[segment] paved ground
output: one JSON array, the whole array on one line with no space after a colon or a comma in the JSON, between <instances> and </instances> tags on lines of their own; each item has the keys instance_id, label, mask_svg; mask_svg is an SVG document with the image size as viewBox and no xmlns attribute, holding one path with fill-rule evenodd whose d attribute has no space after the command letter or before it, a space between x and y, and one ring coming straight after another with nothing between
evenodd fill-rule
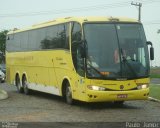
<instances>
[{"instance_id":1,"label":"paved ground","mask_svg":"<svg viewBox=\"0 0 160 128\"><path fill-rule=\"evenodd\" d=\"M8 98L8 96L7 92L3 90L0 88L0 100L3 100Z\"/></svg>"},{"instance_id":2,"label":"paved ground","mask_svg":"<svg viewBox=\"0 0 160 128\"><path fill-rule=\"evenodd\" d=\"M53 127L60 128L100 128L98 127L104 128L108 127L111 128L129 128L129 126L127 127L127 124L132 122L141 127L146 123L151 122L156 128L160 128L160 103L149 101L131 101L127 102L122 106L116 106L111 103L100 103L88 104L79 102L72 106L68 105L64 102L62 98L55 96L38 92L32 92L31 95L27 96L26 95L17 93L16 87L7 85L8 84L4 83L0 84L0 88L8 92L9 98L5 100L0 100L0 123L1 121L0 128L6 128L6 126L17 128L29 128L27 127L34 128L49 128ZM159 79L152 79L151 82L159 85ZM50 122L48 123L40 123L42 122ZM123 122L121 123L114 123L116 122ZM106 123L110 121L112 123ZM142 122L140 123L137 124L137 122ZM131 126L135 124L130 124Z\"/></svg>"},{"instance_id":3,"label":"paved ground","mask_svg":"<svg viewBox=\"0 0 160 128\"><path fill-rule=\"evenodd\" d=\"M160 122L160 103L149 101L131 101L127 102L122 106L116 106L111 103L102 103L94 104L78 103L73 106L68 105L59 97L42 93L36 92L32 92L32 94L28 96L16 92L16 88L13 86L8 86L8 85L4 83L5 84L0 84L0 87L8 92L9 98L5 100L1 100L0 103L0 121L26 122L142 122Z\"/></svg>"}]
</instances>

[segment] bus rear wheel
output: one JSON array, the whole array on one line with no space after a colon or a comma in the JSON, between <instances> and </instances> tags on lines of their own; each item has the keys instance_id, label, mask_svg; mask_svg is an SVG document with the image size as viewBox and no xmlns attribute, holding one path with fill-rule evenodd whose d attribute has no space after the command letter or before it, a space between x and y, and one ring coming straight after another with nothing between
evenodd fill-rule
<instances>
[{"instance_id":1,"label":"bus rear wheel","mask_svg":"<svg viewBox=\"0 0 160 128\"><path fill-rule=\"evenodd\" d=\"M72 105L74 101L73 101L72 97L72 93L71 88L68 82L66 84L65 95L66 103Z\"/></svg>"}]
</instances>

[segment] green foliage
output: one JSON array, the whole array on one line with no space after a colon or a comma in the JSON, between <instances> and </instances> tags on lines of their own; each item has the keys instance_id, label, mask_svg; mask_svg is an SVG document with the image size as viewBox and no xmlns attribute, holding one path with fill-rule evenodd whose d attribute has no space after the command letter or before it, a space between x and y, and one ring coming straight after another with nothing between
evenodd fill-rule
<instances>
[{"instance_id":1,"label":"green foliage","mask_svg":"<svg viewBox=\"0 0 160 128\"><path fill-rule=\"evenodd\" d=\"M5 51L6 37L6 36L8 32L8 30L4 30L0 32L0 61L1 63L3 59L4 60Z\"/></svg>"},{"instance_id":2,"label":"green foliage","mask_svg":"<svg viewBox=\"0 0 160 128\"><path fill-rule=\"evenodd\" d=\"M5 31L1 31L0 34L0 50L1 52L5 53L5 47L6 37L8 30L3 30Z\"/></svg>"},{"instance_id":3,"label":"green foliage","mask_svg":"<svg viewBox=\"0 0 160 128\"><path fill-rule=\"evenodd\" d=\"M150 77L153 78L160 78L160 74L151 74Z\"/></svg>"}]
</instances>

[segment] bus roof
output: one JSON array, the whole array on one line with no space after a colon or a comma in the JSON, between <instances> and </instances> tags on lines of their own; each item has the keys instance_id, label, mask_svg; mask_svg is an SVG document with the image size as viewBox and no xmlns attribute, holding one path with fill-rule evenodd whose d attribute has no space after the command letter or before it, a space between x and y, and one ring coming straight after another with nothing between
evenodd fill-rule
<instances>
[{"instance_id":1,"label":"bus roof","mask_svg":"<svg viewBox=\"0 0 160 128\"><path fill-rule=\"evenodd\" d=\"M64 17L66 18L61 18L45 22L38 24L33 25L30 27L22 29L18 29L16 28L9 32L8 34L18 33L21 32L31 30L45 27L54 25L68 22L72 21L76 21L80 23L89 22L134 22L138 23L138 21L134 19L127 18L113 17Z\"/></svg>"}]
</instances>

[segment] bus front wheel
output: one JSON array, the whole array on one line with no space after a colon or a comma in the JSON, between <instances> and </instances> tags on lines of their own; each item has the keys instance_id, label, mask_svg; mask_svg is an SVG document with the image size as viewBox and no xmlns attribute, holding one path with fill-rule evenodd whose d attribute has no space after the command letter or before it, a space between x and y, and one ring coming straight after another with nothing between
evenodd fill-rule
<instances>
[{"instance_id":1,"label":"bus front wheel","mask_svg":"<svg viewBox=\"0 0 160 128\"><path fill-rule=\"evenodd\" d=\"M71 88L68 82L67 81L65 93L66 103L72 105L73 104L72 93Z\"/></svg>"}]
</instances>

